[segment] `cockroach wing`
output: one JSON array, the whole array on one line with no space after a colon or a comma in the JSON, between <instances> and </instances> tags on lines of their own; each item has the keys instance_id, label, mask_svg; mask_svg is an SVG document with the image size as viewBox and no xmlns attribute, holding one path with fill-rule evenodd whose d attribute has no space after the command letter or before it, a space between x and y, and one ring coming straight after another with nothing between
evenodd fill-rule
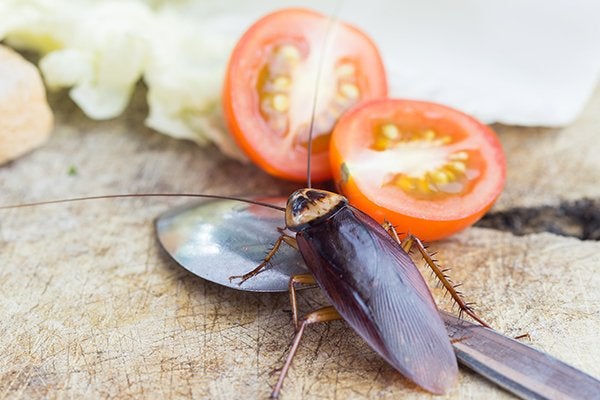
<instances>
[{"instance_id":1,"label":"cockroach wing","mask_svg":"<svg viewBox=\"0 0 600 400\"><path fill-rule=\"evenodd\" d=\"M457 378L457 362L445 328L429 289L411 259L380 225L357 209L345 207L327 220L317 225L309 227L296 235L299 247L308 267L338 312L368 344L401 373L423 388L433 393L442 394L454 385Z\"/></svg>"},{"instance_id":2,"label":"cockroach wing","mask_svg":"<svg viewBox=\"0 0 600 400\"><path fill-rule=\"evenodd\" d=\"M240 285L238 279L229 280L231 276L245 274L260 264L280 234L277 230L277 226L285 226L283 212L258 205L232 200L209 200L168 211L155 220L155 227L159 241L167 253L176 261L190 272L205 279L222 285L241 290L265 292L288 291L289 276L307 273L306 267L299 253L294 249L286 245L282 245L267 269ZM253 197L249 200L257 200L276 205L285 204L286 198L261 198Z\"/></svg>"}]
</instances>

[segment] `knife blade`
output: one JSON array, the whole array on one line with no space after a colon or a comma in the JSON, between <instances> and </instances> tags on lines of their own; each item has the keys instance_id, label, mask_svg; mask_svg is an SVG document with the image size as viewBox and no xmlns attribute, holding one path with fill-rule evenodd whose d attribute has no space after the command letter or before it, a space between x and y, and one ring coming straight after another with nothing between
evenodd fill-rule
<instances>
[{"instance_id":1,"label":"knife blade","mask_svg":"<svg viewBox=\"0 0 600 400\"><path fill-rule=\"evenodd\" d=\"M441 314L454 347L457 358L461 364L481 375L522 399L571 399L575 400L590 399L600 399L600 381L589 375L551 356L532 347L487 328L474 324L442 311Z\"/></svg>"}]
</instances>

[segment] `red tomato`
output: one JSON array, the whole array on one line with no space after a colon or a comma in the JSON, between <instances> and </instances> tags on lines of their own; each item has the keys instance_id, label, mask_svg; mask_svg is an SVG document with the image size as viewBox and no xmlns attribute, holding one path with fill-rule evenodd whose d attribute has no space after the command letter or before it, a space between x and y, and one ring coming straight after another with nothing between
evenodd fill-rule
<instances>
[{"instance_id":1,"label":"red tomato","mask_svg":"<svg viewBox=\"0 0 600 400\"><path fill-rule=\"evenodd\" d=\"M331 164L336 182L352 204L381 222L386 219L396 226L399 232L414 234L424 240L437 240L470 226L488 210L501 192L505 179L505 158L497 137L490 128L464 113L439 104L408 100L378 99L358 106L343 116L334 130L330 145Z\"/></svg>"},{"instance_id":2,"label":"red tomato","mask_svg":"<svg viewBox=\"0 0 600 400\"><path fill-rule=\"evenodd\" d=\"M270 14L257 21L242 37L233 51L226 75L223 96L223 108L227 123L235 139L251 160L272 175L298 181L306 181L308 134L314 101L317 100L313 132L312 180L319 181L331 178L328 154L329 137L337 119L348 109L359 101L386 96L387 85L383 63L374 44L365 34L345 23L334 23L327 17L311 11L299 9L287 9ZM314 97L320 69L319 94Z\"/></svg>"}]
</instances>

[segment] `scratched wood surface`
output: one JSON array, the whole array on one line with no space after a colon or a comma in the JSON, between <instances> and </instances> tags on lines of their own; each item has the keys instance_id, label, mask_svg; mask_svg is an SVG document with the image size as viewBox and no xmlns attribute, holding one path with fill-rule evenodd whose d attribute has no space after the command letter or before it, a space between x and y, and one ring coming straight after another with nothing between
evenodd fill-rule
<instances>
[{"instance_id":1,"label":"scratched wood surface","mask_svg":"<svg viewBox=\"0 0 600 400\"><path fill-rule=\"evenodd\" d=\"M0 398L19 399L44 398L199 398L204 399L267 398L293 337L287 294L252 294L224 288L193 276L174 264L158 249L151 222L160 212L185 201L137 199L68 204L0 211ZM253 167L223 158L215 149L199 149L193 144L171 140L142 127L146 111L141 88L128 112L118 120L100 123L87 120L63 94L50 98L58 120L55 133L48 145L0 169L1 204L86 195L149 191L287 194L296 186L274 180ZM480 312L495 328L510 335L530 333L531 344L600 378L600 243L542 233L520 237L490 229L473 228L437 244L441 261L454 267L452 276L463 283L467 297L478 302ZM508 155L508 184L496 208L506 210L519 205L533 206L586 197L600 199L600 139L600 92L596 94L582 118L570 128L552 130L498 127ZM284 387L282 399L431 398L392 370L340 321L309 328ZM445 398L454 399L503 399L511 396L462 368L458 384ZM302 292L301 308L307 312L324 303L317 291Z\"/></svg>"}]
</instances>

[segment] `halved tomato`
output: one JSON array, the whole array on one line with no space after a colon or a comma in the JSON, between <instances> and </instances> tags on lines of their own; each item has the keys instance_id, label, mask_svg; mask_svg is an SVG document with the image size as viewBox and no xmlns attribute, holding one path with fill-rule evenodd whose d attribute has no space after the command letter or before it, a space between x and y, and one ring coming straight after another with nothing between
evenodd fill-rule
<instances>
[{"instance_id":1,"label":"halved tomato","mask_svg":"<svg viewBox=\"0 0 600 400\"><path fill-rule=\"evenodd\" d=\"M340 190L352 204L381 222L385 219L396 225L399 232L412 233L424 240L437 240L470 226L488 210L501 192L505 179L505 158L498 138L490 128L464 113L442 105L420 101L385 99L379 99L360 105L344 115L335 127L330 144L330 153L333 173Z\"/></svg>"},{"instance_id":2,"label":"halved tomato","mask_svg":"<svg viewBox=\"0 0 600 400\"><path fill-rule=\"evenodd\" d=\"M337 119L348 109L359 101L386 96L387 85L383 63L373 42L361 31L344 23L332 21L329 17L304 9L287 9L269 14L258 21L244 34L233 51L226 75L223 96L223 110L231 133L249 158L270 174L292 180L304 181L306 177L309 129L313 115L313 104L316 100L312 141L312 179L319 181L331 178L328 154L329 138Z\"/></svg>"}]
</instances>

